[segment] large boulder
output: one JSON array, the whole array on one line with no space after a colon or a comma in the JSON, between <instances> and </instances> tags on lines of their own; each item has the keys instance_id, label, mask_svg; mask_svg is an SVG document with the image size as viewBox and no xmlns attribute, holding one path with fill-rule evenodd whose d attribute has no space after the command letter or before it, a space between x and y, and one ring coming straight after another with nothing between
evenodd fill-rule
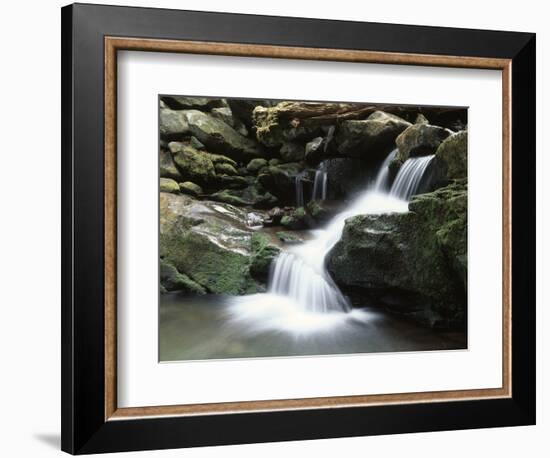
<instances>
[{"instance_id":1,"label":"large boulder","mask_svg":"<svg viewBox=\"0 0 550 458\"><path fill-rule=\"evenodd\" d=\"M240 134L230 126L221 120L197 110L187 110L185 113L190 132L202 143L210 150L214 152L219 152L239 162L246 162L253 158L262 156L262 152L258 144L253 140Z\"/></svg>"},{"instance_id":2,"label":"large boulder","mask_svg":"<svg viewBox=\"0 0 550 458\"><path fill-rule=\"evenodd\" d=\"M172 179L166 178L162 178L161 176L160 181L160 192L179 193L180 189L178 183Z\"/></svg>"},{"instance_id":3,"label":"large boulder","mask_svg":"<svg viewBox=\"0 0 550 458\"><path fill-rule=\"evenodd\" d=\"M448 182L452 180L467 178L467 146L468 144L467 131L460 131L449 136L440 144L436 151L434 161L439 169L440 175L444 181Z\"/></svg>"},{"instance_id":4,"label":"large boulder","mask_svg":"<svg viewBox=\"0 0 550 458\"><path fill-rule=\"evenodd\" d=\"M337 153L341 156L361 158L372 162L376 162L384 159L391 150L395 148L395 141L399 134L412 125L398 116L381 111L376 111L364 120L350 120L342 122L337 130L332 147L336 149Z\"/></svg>"},{"instance_id":5,"label":"large boulder","mask_svg":"<svg viewBox=\"0 0 550 458\"><path fill-rule=\"evenodd\" d=\"M433 326L462 324L465 317L466 307L467 218L467 192L465 183L457 183L430 193L415 197L409 205L410 212L375 215L360 215L347 220L340 240L327 256L327 265L335 281L344 289L359 290L364 297L369 297L393 310L413 316Z\"/></svg>"},{"instance_id":6,"label":"large boulder","mask_svg":"<svg viewBox=\"0 0 550 458\"><path fill-rule=\"evenodd\" d=\"M170 109L160 108L160 136L167 139L177 139L189 133L189 127L185 113L180 111L175 111Z\"/></svg>"},{"instance_id":7,"label":"large boulder","mask_svg":"<svg viewBox=\"0 0 550 458\"><path fill-rule=\"evenodd\" d=\"M262 290L263 286L253 279L250 273L251 240L252 230L246 226L247 215L246 211L230 205L207 201L198 201L188 196L160 193L160 255L163 260L176 268L178 272L188 277L209 293L222 294L245 294Z\"/></svg>"},{"instance_id":8,"label":"large boulder","mask_svg":"<svg viewBox=\"0 0 550 458\"><path fill-rule=\"evenodd\" d=\"M405 130L397 137L396 142L398 150L397 154L391 165L392 170L396 170L410 157L430 155L434 154L438 147L448 136L452 134L450 130L437 126L424 123L418 123L409 127Z\"/></svg>"},{"instance_id":9,"label":"large boulder","mask_svg":"<svg viewBox=\"0 0 550 458\"><path fill-rule=\"evenodd\" d=\"M212 183L216 175L215 169L211 159L208 155L201 151L197 150L189 144L177 142L171 142L168 147L173 155L173 159L181 175L182 179L195 182L202 185Z\"/></svg>"},{"instance_id":10,"label":"large boulder","mask_svg":"<svg viewBox=\"0 0 550 458\"><path fill-rule=\"evenodd\" d=\"M212 109L210 113L212 116L221 120L230 126L234 129L240 134L244 136L248 136L248 131L244 124L236 117L234 117L231 109L228 105L227 107L223 107L217 108Z\"/></svg>"}]
</instances>

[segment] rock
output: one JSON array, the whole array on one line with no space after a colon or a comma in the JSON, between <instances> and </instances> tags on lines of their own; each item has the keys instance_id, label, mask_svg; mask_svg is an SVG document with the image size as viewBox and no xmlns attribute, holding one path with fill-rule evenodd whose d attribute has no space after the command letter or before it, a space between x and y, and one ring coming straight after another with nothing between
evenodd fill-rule
<instances>
[{"instance_id":1,"label":"rock","mask_svg":"<svg viewBox=\"0 0 550 458\"><path fill-rule=\"evenodd\" d=\"M271 264L273 260L280 252L280 248L271 242L268 236L259 232L256 233L251 236L251 249L252 253L250 267L250 272L252 276L264 282L268 280L269 273Z\"/></svg>"},{"instance_id":2,"label":"rock","mask_svg":"<svg viewBox=\"0 0 550 458\"><path fill-rule=\"evenodd\" d=\"M392 170L397 170L409 157L429 155L434 154L436 150L443 140L449 136L452 132L441 127L427 124L414 124L401 133L396 140L396 144L398 148L398 153L390 166Z\"/></svg>"},{"instance_id":3,"label":"rock","mask_svg":"<svg viewBox=\"0 0 550 458\"><path fill-rule=\"evenodd\" d=\"M435 161L442 177L444 181L448 182L452 180L467 178L467 152L468 144L467 131L460 131L449 136L440 144L435 153Z\"/></svg>"},{"instance_id":4,"label":"rock","mask_svg":"<svg viewBox=\"0 0 550 458\"><path fill-rule=\"evenodd\" d=\"M179 193L179 186L177 182L172 179L166 178L162 178L161 176L160 181L160 191L162 192L175 193Z\"/></svg>"},{"instance_id":5,"label":"rock","mask_svg":"<svg viewBox=\"0 0 550 458\"><path fill-rule=\"evenodd\" d=\"M268 163L269 165L274 166L278 165L282 162L280 160L276 158L273 158L268 161Z\"/></svg>"},{"instance_id":6,"label":"rock","mask_svg":"<svg viewBox=\"0 0 550 458\"><path fill-rule=\"evenodd\" d=\"M160 166L160 176L164 178L169 178L177 181L181 181L181 175L175 164L173 160L172 155L169 151L164 150L160 150L159 164Z\"/></svg>"},{"instance_id":7,"label":"rock","mask_svg":"<svg viewBox=\"0 0 550 458\"><path fill-rule=\"evenodd\" d=\"M216 175L213 163L207 155L197 150L190 145L172 141L169 145L170 150L174 155L174 161L180 172L183 179L203 184L207 184L213 181Z\"/></svg>"},{"instance_id":8,"label":"rock","mask_svg":"<svg viewBox=\"0 0 550 458\"><path fill-rule=\"evenodd\" d=\"M285 214L285 212L282 208L278 207L274 207L269 210L267 215L269 219L268 221L271 226L275 225L279 225L282 218ZM264 226L265 224L267 222L264 222Z\"/></svg>"},{"instance_id":9,"label":"rock","mask_svg":"<svg viewBox=\"0 0 550 458\"><path fill-rule=\"evenodd\" d=\"M467 193L464 182L413 198L409 212L375 215L360 215L347 220L340 240L327 255L327 265L336 283L344 288L359 288L366 297L371 296L394 311L410 314L433 326L464 323L466 307Z\"/></svg>"},{"instance_id":10,"label":"rock","mask_svg":"<svg viewBox=\"0 0 550 458\"><path fill-rule=\"evenodd\" d=\"M291 205L295 204L295 184L296 176L302 172L303 168L299 163L287 163L276 166L270 166L263 168L258 176L258 180L264 188L283 202Z\"/></svg>"},{"instance_id":11,"label":"rock","mask_svg":"<svg viewBox=\"0 0 550 458\"><path fill-rule=\"evenodd\" d=\"M281 242L290 244L303 242L302 241L302 239L295 234L290 232L284 231L279 231L275 234L279 239Z\"/></svg>"},{"instance_id":12,"label":"rock","mask_svg":"<svg viewBox=\"0 0 550 458\"><path fill-rule=\"evenodd\" d=\"M181 273L185 275L210 293L219 294L243 294L260 291L264 288L251 276L249 268L251 252L250 241L253 232L246 226L247 212L231 205L203 200L199 201L185 195L160 193L160 255L163 260L172 265Z\"/></svg>"},{"instance_id":13,"label":"rock","mask_svg":"<svg viewBox=\"0 0 550 458\"><path fill-rule=\"evenodd\" d=\"M212 116L221 120L236 130L240 134L244 136L248 135L247 129L243 123L237 118L233 116L231 108L227 107L222 107L220 108L214 108L210 112Z\"/></svg>"},{"instance_id":14,"label":"rock","mask_svg":"<svg viewBox=\"0 0 550 458\"><path fill-rule=\"evenodd\" d=\"M289 214L282 217L280 223L284 227L289 229L296 230L304 229L308 228L307 217L306 211L303 207L299 207L293 211Z\"/></svg>"},{"instance_id":15,"label":"rock","mask_svg":"<svg viewBox=\"0 0 550 458\"><path fill-rule=\"evenodd\" d=\"M190 132L211 151L216 152L220 152L228 156L237 161L247 161L255 157L260 157L262 153L257 143L249 138L243 136L236 131L224 122L197 110L187 110L185 113Z\"/></svg>"},{"instance_id":16,"label":"rock","mask_svg":"<svg viewBox=\"0 0 550 458\"><path fill-rule=\"evenodd\" d=\"M211 195L211 199L222 202L228 203L239 206L251 206L257 208L270 208L277 204L277 198L259 187L258 185L254 184L255 185L250 185L243 189L224 189Z\"/></svg>"},{"instance_id":17,"label":"rock","mask_svg":"<svg viewBox=\"0 0 550 458\"><path fill-rule=\"evenodd\" d=\"M208 152L204 152L204 153L211 161L214 165L221 164L228 164L232 166L232 167L236 167L237 166L237 162L232 159L228 157L223 155L210 153Z\"/></svg>"},{"instance_id":18,"label":"rock","mask_svg":"<svg viewBox=\"0 0 550 458\"><path fill-rule=\"evenodd\" d=\"M184 110L193 109L208 110L213 108L226 106L224 99L220 99L205 97L170 96L163 96L161 101L174 110Z\"/></svg>"},{"instance_id":19,"label":"rock","mask_svg":"<svg viewBox=\"0 0 550 458\"><path fill-rule=\"evenodd\" d=\"M184 136L189 132L189 128L186 117L184 112L180 112L167 109L160 109L160 135L165 138L172 139L178 138Z\"/></svg>"},{"instance_id":20,"label":"rock","mask_svg":"<svg viewBox=\"0 0 550 458\"><path fill-rule=\"evenodd\" d=\"M237 189L241 189L245 188L250 185L246 178L238 175L228 175L225 174L221 175L217 175L216 180L219 187L224 188Z\"/></svg>"},{"instance_id":21,"label":"rock","mask_svg":"<svg viewBox=\"0 0 550 458\"><path fill-rule=\"evenodd\" d=\"M234 166L228 163L221 162L219 163L215 163L214 166L216 173L220 174L231 175L237 175L238 173Z\"/></svg>"},{"instance_id":22,"label":"rock","mask_svg":"<svg viewBox=\"0 0 550 458\"><path fill-rule=\"evenodd\" d=\"M368 161L375 162L383 160L395 146L395 141L398 135L412 124L397 116L380 111L375 111L365 120L351 120L342 122L337 130L333 141L337 152L341 156L361 158Z\"/></svg>"},{"instance_id":23,"label":"rock","mask_svg":"<svg viewBox=\"0 0 550 458\"><path fill-rule=\"evenodd\" d=\"M182 274L171 264L161 259L160 262L160 281L163 292L176 291L201 295L206 294L205 289L186 275Z\"/></svg>"},{"instance_id":24,"label":"rock","mask_svg":"<svg viewBox=\"0 0 550 458\"><path fill-rule=\"evenodd\" d=\"M196 137L192 136L190 138L190 145L196 149L199 150L201 150L205 148L204 144L197 139Z\"/></svg>"},{"instance_id":25,"label":"rock","mask_svg":"<svg viewBox=\"0 0 550 458\"><path fill-rule=\"evenodd\" d=\"M305 149L305 160L310 164L314 165L320 162L323 158L323 154L325 149L323 143L323 137L317 137L312 140L306 144Z\"/></svg>"},{"instance_id":26,"label":"rock","mask_svg":"<svg viewBox=\"0 0 550 458\"><path fill-rule=\"evenodd\" d=\"M234 116L238 117L245 125L249 129L253 127L253 121L252 114L254 110L257 106L269 107L274 105L275 102L270 100L248 99L227 99L227 102L230 107L232 112Z\"/></svg>"},{"instance_id":27,"label":"rock","mask_svg":"<svg viewBox=\"0 0 550 458\"><path fill-rule=\"evenodd\" d=\"M307 212L313 219L317 223L323 223L327 222L334 216L338 213L340 209L340 205L335 204L334 202L326 201L319 201L315 200L317 201L312 201L307 204Z\"/></svg>"},{"instance_id":28,"label":"rock","mask_svg":"<svg viewBox=\"0 0 550 458\"><path fill-rule=\"evenodd\" d=\"M203 190L202 187L192 182L186 181L188 182L179 183L180 192L191 195L195 197L197 197L202 194L203 194Z\"/></svg>"},{"instance_id":29,"label":"rock","mask_svg":"<svg viewBox=\"0 0 550 458\"><path fill-rule=\"evenodd\" d=\"M421 113L419 113L415 119L414 125L415 124L429 124L429 122L427 118Z\"/></svg>"},{"instance_id":30,"label":"rock","mask_svg":"<svg viewBox=\"0 0 550 458\"><path fill-rule=\"evenodd\" d=\"M280 149L279 153L281 157L284 162L295 162L304 160L305 152L304 147L302 144L295 142L284 142Z\"/></svg>"},{"instance_id":31,"label":"rock","mask_svg":"<svg viewBox=\"0 0 550 458\"><path fill-rule=\"evenodd\" d=\"M248 163L246 167L247 171L254 174L256 173L264 167L266 167L268 164L267 160L262 158L257 158L253 159Z\"/></svg>"}]
</instances>

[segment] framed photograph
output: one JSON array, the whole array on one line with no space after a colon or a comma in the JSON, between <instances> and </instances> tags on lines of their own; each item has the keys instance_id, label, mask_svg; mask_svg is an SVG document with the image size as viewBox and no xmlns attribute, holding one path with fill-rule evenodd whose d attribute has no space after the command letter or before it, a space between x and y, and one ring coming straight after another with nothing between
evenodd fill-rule
<instances>
[{"instance_id":1,"label":"framed photograph","mask_svg":"<svg viewBox=\"0 0 550 458\"><path fill-rule=\"evenodd\" d=\"M535 34L77 4L62 8L62 266L62 449L77 454L535 424Z\"/></svg>"}]
</instances>

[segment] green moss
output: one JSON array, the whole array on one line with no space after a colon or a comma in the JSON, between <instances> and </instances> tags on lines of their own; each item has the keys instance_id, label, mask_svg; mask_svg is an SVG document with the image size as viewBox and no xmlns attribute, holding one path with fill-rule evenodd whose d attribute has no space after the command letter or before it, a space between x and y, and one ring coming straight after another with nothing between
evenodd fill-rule
<instances>
[{"instance_id":1,"label":"green moss","mask_svg":"<svg viewBox=\"0 0 550 458\"><path fill-rule=\"evenodd\" d=\"M179 193L179 186L177 182L172 179L166 178L160 178L160 191L163 192L175 193Z\"/></svg>"},{"instance_id":2,"label":"green moss","mask_svg":"<svg viewBox=\"0 0 550 458\"><path fill-rule=\"evenodd\" d=\"M231 175L238 175L238 173L234 166L228 163L225 163L221 162L219 163L215 163L214 165L216 172L216 173L220 174Z\"/></svg>"},{"instance_id":3,"label":"green moss","mask_svg":"<svg viewBox=\"0 0 550 458\"><path fill-rule=\"evenodd\" d=\"M280 253L280 249L272 243L266 235L261 233L254 233L251 238L251 248L252 256L251 254L250 273L256 278L264 281L267 280L272 260Z\"/></svg>"},{"instance_id":4,"label":"green moss","mask_svg":"<svg viewBox=\"0 0 550 458\"><path fill-rule=\"evenodd\" d=\"M173 142L168 145L174 153L175 151L174 161L180 172L183 178L187 180L204 184L211 182L216 175L213 163L207 155L197 150L191 146L180 143L176 144Z\"/></svg>"},{"instance_id":5,"label":"green moss","mask_svg":"<svg viewBox=\"0 0 550 458\"><path fill-rule=\"evenodd\" d=\"M467 177L467 131L461 131L450 136L444 141L439 146L436 152L436 158L439 163L443 165L445 178L449 180L458 179Z\"/></svg>"},{"instance_id":6,"label":"green moss","mask_svg":"<svg viewBox=\"0 0 550 458\"><path fill-rule=\"evenodd\" d=\"M252 173L256 173L268 165L268 161L262 158L254 158L256 159L252 159L247 165L246 168L248 172Z\"/></svg>"},{"instance_id":7,"label":"green moss","mask_svg":"<svg viewBox=\"0 0 550 458\"><path fill-rule=\"evenodd\" d=\"M196 197L204 193L202 187L192 182L188 181L187 182L179 183L180 192L191 195Z\"/></svg>"},{"instance_id":8,"label":"green moss","mask_svg":"<svg viewBox=\"0 0 550 458\"><path fill-rule=\"evenodd\" d=\"M162 259L160 261L160 273L161 291L179 291L188 293L199 294L201 295L206 293L205 289L191 279L186 275L182 274L171 264Z\"/></svg>"}]
</instances>

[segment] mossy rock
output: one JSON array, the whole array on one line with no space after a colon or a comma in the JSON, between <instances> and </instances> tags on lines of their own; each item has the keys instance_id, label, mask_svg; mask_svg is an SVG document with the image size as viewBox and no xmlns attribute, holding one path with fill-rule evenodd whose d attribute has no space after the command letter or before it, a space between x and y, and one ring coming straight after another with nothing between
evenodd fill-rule
<instances>
[{"instance_id":1,"label":"mossy rock","mask_svg":"<svg viewBox=\"0 0 550 458\"><path fill-rule=\"evenodd\" d=\"M169 178L177 181L181 181L182 177L173 160L172 155L169 151L164 150L160 150L159 160L160 170L160 176L163 178Z\"/></svg>"},{"instance_id":2,"label":"mossy rock","mask_svg":"<svg viewBox=\"0 0 550 458\"><path fill-rule=\"evenodd\" d=\"M182 112L170 110L172 109L160 108L160 134L162 137L169 138L181 137L185 135L189 132L189 126L185 114Z\"/></svg>"},{"instance_id":3,"label":"mossy rock","mask_svg":"<svg viewBox=\"0 0 550 458\"><path fill-rule=\"evenodd\" d=\"M246 225L247 212L227 204L202 200L198 201L188 196L160 193L160 255L163 260L176 268L178 272L185 275L210 293L235 295L261 289L250 273L249 269L251 253L250 240L252 232Z\"/></svg>"},{"instance_id":4,"label":"mossy rock","mask_svg":"<svg viewBox=\"0 0 550 458\"><path fill-rule=\"evenodd\" d=\"M187 144L176 142L170 142L169 147L174 156L174 161L183 179L203 184L207 184L213 181L216 175L214 166L211 160L207 155Z\"/></svg>"},{"instance_id":5,"label":"mossy rock","mask_svg":"<svg viewBox=\"0 0 550 458\"><path fill-rule=\"evenodd\" d=\"M279 231L275 234L281 242L286 243L297 243L302 241L301 238L291 232L285 231Z\"/></svg>"},{"instance_id":6,"label":"mossy rock","mask_svg":"<svg viewBox=\"0 0 550 458\"><path fill-rule=\"evenodd\" d=\"M250 267L250 271L253 276L259 280L263 281L267 281L269 274L271 264L280 252L280 248L275 245L270 241L269 237L261 233L254 233L251 238L251 251L252 253Z\"/></svg>"},{"instance_id":7,"label":"mossy rock","mask_svg":"<svg viewBox=\"0 0 550 458\"><path fill-rule=\"evenodd\" d=\"M178 184L175 180L167 178L162 178L161 176L160 181L160 191L162 192L175 193L179 193L180 189Z\"/></svg>"},{"instance_id":8,"label":"mossy rock","mask_svg":"<svg viewBox=\"0 0 550 458\"><path fill-rule=\"evenodd\" d=\"M197 283L192 280L186 275L182 274L171 264L161 259L160 262L160 278L161 292L166 292L177 291L181 292L201 295L206 294L205 289Z\"/></svg>"},{"instance_id":9,"label":"mossy rock","mask_svg":"<svg viewBox=\"0 0 550 458\"><path fill-rule=\"evenodd\" d=\"M249 181L245 177L237 175L224 175L226 174L221 175L217 174L216 180L217 186L221 188L238 189L243 189L250 185Z\"/></svg>"},{"instance_id":10,"label":"mossy rock","mask_svg":"<svg viewBox=\"0 0 550 458\"><path fill-rule=\"evenodd\" d=\"M243 206L251 205L251 202L247 201L243 199L242 194L240 195L236 192L225 189L227 190L222 190L212 194L210 196L211 199L217 201L227 203L232 205Z\"/></svg>"},{"instance_id":11,"label":"mossy rock","mask_svg":"<svg viewBox=\"0 0 550 458\"><path fill-rule=\"evenodd\" d=\"M247 171L254 174L256 173L268 165L268 161L266 159L260 158L256 158L254 159L253 159L248 163L246 167Z\"/></svg>"},{"instance_id":12,"label":"mossy rock","mask_svg":"<svg viewBox=\"0 0 550 458\"><path fill-rule=\"evenodd\" d=\"M204 152L204 153L211 161L214 165L223 164L228 164L234 167L237 167L237 162L230 158L226 156L220 154L216 154L208 152Z\"/></svg>"},{"instance_id":13,"label":"mossy rock","mask_svg":"<svg viewBox=\"0 0 550 458\"><path fill-rule=\"evenodd\" d=\"M203 190L202 187L192 182L186 181L188 182L179 183L180 192L191 195L195 197L199 196L199 195L203 194Z\"/></svg>"},{"instance_id":14,"label":"mossy rock","mask_svg":"<svg viewBox=\"0 0 550 458\"><path fill-rule=\"evenodd\" d=\"M282 217L280 224L284 227L295 230L305 229L308 227L306 210L302 207L298 207L289 214Z\"/></svg>"},{"instance_id":15,"label":"mossy rock","mask_svg":"<svg viewBox=\"0 0 550 458\"><path fill-rule=\"evenodd\" d=\"M283 162L298 162L303 160L305 156L305 148L303 144L296 142L284 142L279 151L279 154Z\"/></svg>"},{"instance_id":16,"label":"mossy rock","mask_svg":"<svg viewBox=\"0 0 550 458\"><path fill-rule=\"evenodd\" d=\"M219 163L215 163L214 166L215 170L217 174L232 175L238 175L238 173L234 166L228 163L221 162Z\"/></svg>"},{"instance_id":17,"label":"mossy rock","mask_svg":"<svg viewBox=\"0 0 550 458\"><path fill-rule=\"evenodd\" d=\"M448 136L439 146L435 154L435 160L440 165L442 174L446 180L453 180L467 178L467 156L468 138L467 131L461 131Z\"/></svg>"}]
</instances>

